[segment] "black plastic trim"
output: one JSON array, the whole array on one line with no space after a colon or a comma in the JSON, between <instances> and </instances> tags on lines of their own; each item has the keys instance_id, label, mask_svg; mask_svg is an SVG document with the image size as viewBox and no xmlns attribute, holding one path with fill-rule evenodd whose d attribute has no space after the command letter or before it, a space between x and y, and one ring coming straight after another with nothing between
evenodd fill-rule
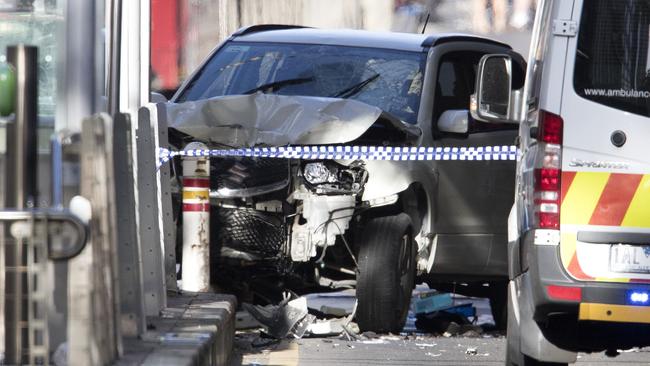
<instances>
[{"instance_id":1,"label":"black plastic trim","mask_svg":"<svg viewBox=\"0 0 650 366\"><path fill-rule=\"evenodd\" d=\"M243 27L239 29L234 33L233 32L232 37L242 36L244 35L262 32L269 31L278 30L297 29L314 28L312 27L296 25L272 24L258 24L260 25L255 25Z\"/></svg>"},{"instance_id":2,"label":"black plastic trim","mask_svg":"<svg viewBox=\"0 0 650 366\"><path fill-rule=\"evenodd\" d=\"M577 238L579 242L599 244L618 244L620 243L625 244L650 245L650 233L636 233L610 232L582 231L577 233Z\"/></svg>"},{"instance_id":3,"label":"black plastic trim","mask_svg":"<svg viewBox=\"0 0 650 366\"><path fill-rule=\"evenodd\" d=\"M460 34L446 35L434 35L430 36L423 41L421 45L423 47L432 47L447 43L456 42L472 42L487 43L506 48L512 50L511 46L507 44L491 39L477 36Z\"/></svg>"},{"instance_id":4,"label":"black plastic trim","mask_svg":"<svg viewBox=\"0 0 650 366\"><path fill-rule=\"evenodd\" d=\"M584 287L582 295L582 302L589 303L610 304L617 305L640 306L632 304L627 301L628 296L631 291L650 291L650 285L630 284L626 284L622 287L620 286L611 286L609 283L607 286L590 284ZM646 305L646 306L650 311L650 306Z\"/></svg>"}]
</instances>

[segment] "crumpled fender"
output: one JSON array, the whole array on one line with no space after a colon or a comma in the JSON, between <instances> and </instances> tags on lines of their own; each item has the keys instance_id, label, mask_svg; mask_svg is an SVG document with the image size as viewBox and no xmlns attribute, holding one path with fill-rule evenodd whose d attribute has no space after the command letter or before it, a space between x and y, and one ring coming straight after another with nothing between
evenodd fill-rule
<instances>
[{"instance_id":1,"label":"crumpled fender","mask_svg":"<svg viewBox=\"0 0 650 366\"><path fill-rule=\"evenodd\" d=\"M368 181L365 186L362 198L363 201L368 201L401 193L407 189L414 183L419 182L435 181L437 179L432 171L426 162L418 161L367 161L366 165L369 175Z\"/></svg>"}]
</instances>

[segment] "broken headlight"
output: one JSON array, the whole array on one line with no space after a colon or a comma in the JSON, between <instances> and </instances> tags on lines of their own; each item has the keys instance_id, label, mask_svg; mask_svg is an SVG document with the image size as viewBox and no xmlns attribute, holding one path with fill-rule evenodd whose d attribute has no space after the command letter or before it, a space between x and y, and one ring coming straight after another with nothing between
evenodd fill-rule
<instances>
[{"instance_id":1,"label":"broken headlight","mask_svg":"<svg viewBox=\"0 0 650 366\"><path fill-rule=\"evenodd\" d=\"M367 180L367 173L364 168L362 163L354 163L349 166L341 165L331 161L325 161L321 162L311 162L304 165L302 170L302 174L307 185L311 189L321 194L334 193L359 193Z\"/></svg>"},{"instance_id":2,"label":"broken headlight","mask_svg":"<svg viewBox=\"0 0 650 366\"><path fill-rule=\"evenodd\" d=\"M337 182L337 175L338 171L335 169L331 170L322 162L318 162L316 163L309 163L305 165L303 172L306 181L311 184L333 183Z\"/></svg>"}]
</instances>

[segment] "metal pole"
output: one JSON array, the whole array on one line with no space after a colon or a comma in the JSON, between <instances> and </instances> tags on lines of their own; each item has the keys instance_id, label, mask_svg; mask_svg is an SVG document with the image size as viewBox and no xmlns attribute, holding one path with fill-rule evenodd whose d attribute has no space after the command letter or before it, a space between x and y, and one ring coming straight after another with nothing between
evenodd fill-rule
<instances>
[{"instance_id":1,"label":"metal pole","mask_svg":"<svg viewBox=\"0 0 650 366\"><path fill-rule=\"evenodd\" d=\"M63 134L60 132L55 134L51 137L50 144L51 148L52 180L52 206L58 209L63 209L63 145L62 147Z\"/></svg>"},{"instance_id":2,"label":"metal pole","mask_svg":"<svg viewBox=\"0 0 650 366\"><path fill-rule=\"evenodd\" d=\"M55 117L55 127L58 132L64 129L76 132L80 132L82 128L82 120L96 112L97 91L95 81L96 60L95 41L95 1L79 0L67 0L66 4L65 39L65 56L62 60L60 67L64 76L57 81L57 108L60 113Z\"/></svg>"},{"instance_id":3,"label":"metal pole","mask_svg":"<svg viewBox=\"0 0 650 366\"><path fill-rule=\"evenodd\" d=\"M110 0L108 9L110 12L110 19L109 23L110 31L109 45L108 83L108 113L114 118L119 111L120 91L119 81L120 83L121 49L122 11L122 0Z\"/></svg>"},{"instance_id":4,"label":"metal pole","mask_svg":"<svg viewBox=\"0 0 650 366\"><path fill-rule=\"evenodd\" d=\"M16 69L16 98L15 121L8 124L7 159L7 179L6 192L8 192L6 202L7 207L22 209L35 206L37 195L37 129L38 125L37 94L38 69L37 64L37 48L32 46L19 45L7 47L7 60Z\"/></svg>"},{"instance_id":5,"label":"metal pole","mask_svg":"<svg viewBox=\"0 0 650 366\"><path fill-rule=\"evenodd\" d=\"M183 189L182 193L183 211L183 244L182 267L182 279L181 290L192 292L208 292L210 283L210 212L209 189L210 184L209 171L209 157L184 157L183 162ZM199 143L190 143L185 150L202 149L207 149L206 145Z\"/></svg>"},{"instance_id":6,"label":"metal pole","mask_svg":"<svg viewBox=\"0 0 650 366\"><path fill-rule=\"evenodd\" d=\"M16 69L16 94L15 121L8 124L7 143L7 168L5 192L5 202L7 207L21 209L34 207L37 200L37 128L38 124L37 95L38 78L37 57L37 48L32 46L19 45L8 47L7 52L8 62ZM21 239L16 239L12 254L10 249L6 253L6 272L13 272L13 281L6 281L6 294L12 294L12 298L7 298L5 304L6 363L22 364L23 342L22 322L27 320L23 311L26 307L24 301L23 289L27 269L23 252L25 241Z\"/></svg>"}]
</instances>

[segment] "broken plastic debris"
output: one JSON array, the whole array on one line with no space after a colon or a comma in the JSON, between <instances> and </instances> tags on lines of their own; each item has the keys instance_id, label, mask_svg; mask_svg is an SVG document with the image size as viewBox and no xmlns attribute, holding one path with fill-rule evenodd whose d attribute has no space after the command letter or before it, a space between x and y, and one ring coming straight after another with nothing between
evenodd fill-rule
<instances>
[{"instance_id":1,"label":"broken plastic debris","mask_svg":"<svg viewBox=\"0 0 650 366\"><path fill-rule=\"evenodd\" d=\"M291 332L294 336L294 337L299 339L303 337L305 335L309 328L311 324L312 324L316 321L316 317L314 315L308 314L305 317L295 324L291 331Z\"/></svg>"},{"instance_id":2,"label":"broken plastic debris","mask_svg":"<svg viewBox=\"0 0 650 366\"><path fill-rule=\"evenodd\" d=\"M321 312L325 314L334 316L339 317L344 317L348 315L349 314L347 310L342 308L335 307L324 305L322 305L320 309Z\"/></svg>"},{"instance_id":3,"label":"broken plastic debris","mask_svg":"<svg viewBox=\"0 0 650 366\"><path fill-rule=\"evenodd\" d=\"M402 338L397 336L389 335L385 336L381 336L380 339L385 340L391 341L395 341L402 340Z\"/></svg>"},{"instance_id":4,"label":"broken plastic debris","mask_svg":"<svg viewBox=\"0 0 650 366\"><path fill-rule=\"evenodd\" d=\"M278 305L257 306L249 304L242 304L243 308L247 311L266 328L268 334L276 338L281 339L287 336L296 324L304 318L308 313L306 299L302 297L291 301L284 300Z\"/></svg>"},{"instance_id":5,"label":"broken plastic debris","mask_svg":"<svg viewBox=\"0 0 650 366\"><path fill-rule=\"evenodd\" d=\"M640 352L640 349L638 348L631 348L633 349L621 350L617 350L617 352L622 353L636 353Z\"/></svg>"},{"instance_id":6,"label":"broken plastic debris","mask_svg":"<svg viewBox=\"0 0 650 366\"><path fill-rule=\"evenodd\" d=\"M345 318L341 318L339 319L334 319L323 321L317 321L310 324L307 330L310 334L317 335L336 335L340 334L344 332L346 327L353 333L358 333L359 331L357 323L353 323L345 324L349 321Z\"/></svg>"},{"instance_id":7,"label":"broken plastic debris","mask_svg":"<svg viewBox=\"0 0 650 366\"><path fill-rule=\"evenodd\" d=\"M284 300L278 305L256 306L249 304L242 305L247 312L265 327L268 334L278 339L282 339L291 334L296 338L301 338L308 334L311 335L323 336L344 334L350 340L358 340L360 331L358 325L352 322L356 307L356 301L352 313L348 317L325 320L318 320L313 314L308 314L307 305L307 300L304 296L291 301ZM342 311L346 310L338 309Z\"/></svg>"},{"instance_id":8,"label":"broken plastic debris","mask_svg":"<svg viewBox=\"0 0 650 366\"><path fill-rule=\"evenodd\" d=\"M262 326L248 311L240 311L236 313L236 329L241 330L258 328Z\"/></svg>"},{"instance_id":9,"label":"broken plastic debris","mask_svg":"<svg viewBox=\"0 0 650 366\"><path fill-rule=\"evenodd\" d=\"M477 349L472 347L468 347L465 352L466 355L477 355Z\"/></svg>"},{"instance_id":10,"label":"broken plastic debris","mask_svg":"<svg viewBox=\"0 0 650 366\"><path fill-rule=\"evenodd\" d=\"M420 343L416 343L416 346L421 347L434 347L438 344L435 343L429 344Z\"/></svg>"},{"instance_id":11,"label":"broken plastic debris","mask_svg":"<svg viewBox=\"0 0 650 366\"><path fill-rule=\"evenodd\" d=\"M372 339L370 340L365 340L361 341L361 343L366 344L383 344L388 343L382 339Z\"/></svg>"},{"instance_id":12,"label":"broken plastic debris","mask_svg":"<svg viewBox=\"0 0 650 366\"><path fill-rule=\"evenodd\" d=\"M419 294L414 298L415 306L415 314L425 314L430 313L444 309L453 306L453 301L450 293L441 293L432 289L431 291L423 292Z\"/></svg>"}]
</instances>

